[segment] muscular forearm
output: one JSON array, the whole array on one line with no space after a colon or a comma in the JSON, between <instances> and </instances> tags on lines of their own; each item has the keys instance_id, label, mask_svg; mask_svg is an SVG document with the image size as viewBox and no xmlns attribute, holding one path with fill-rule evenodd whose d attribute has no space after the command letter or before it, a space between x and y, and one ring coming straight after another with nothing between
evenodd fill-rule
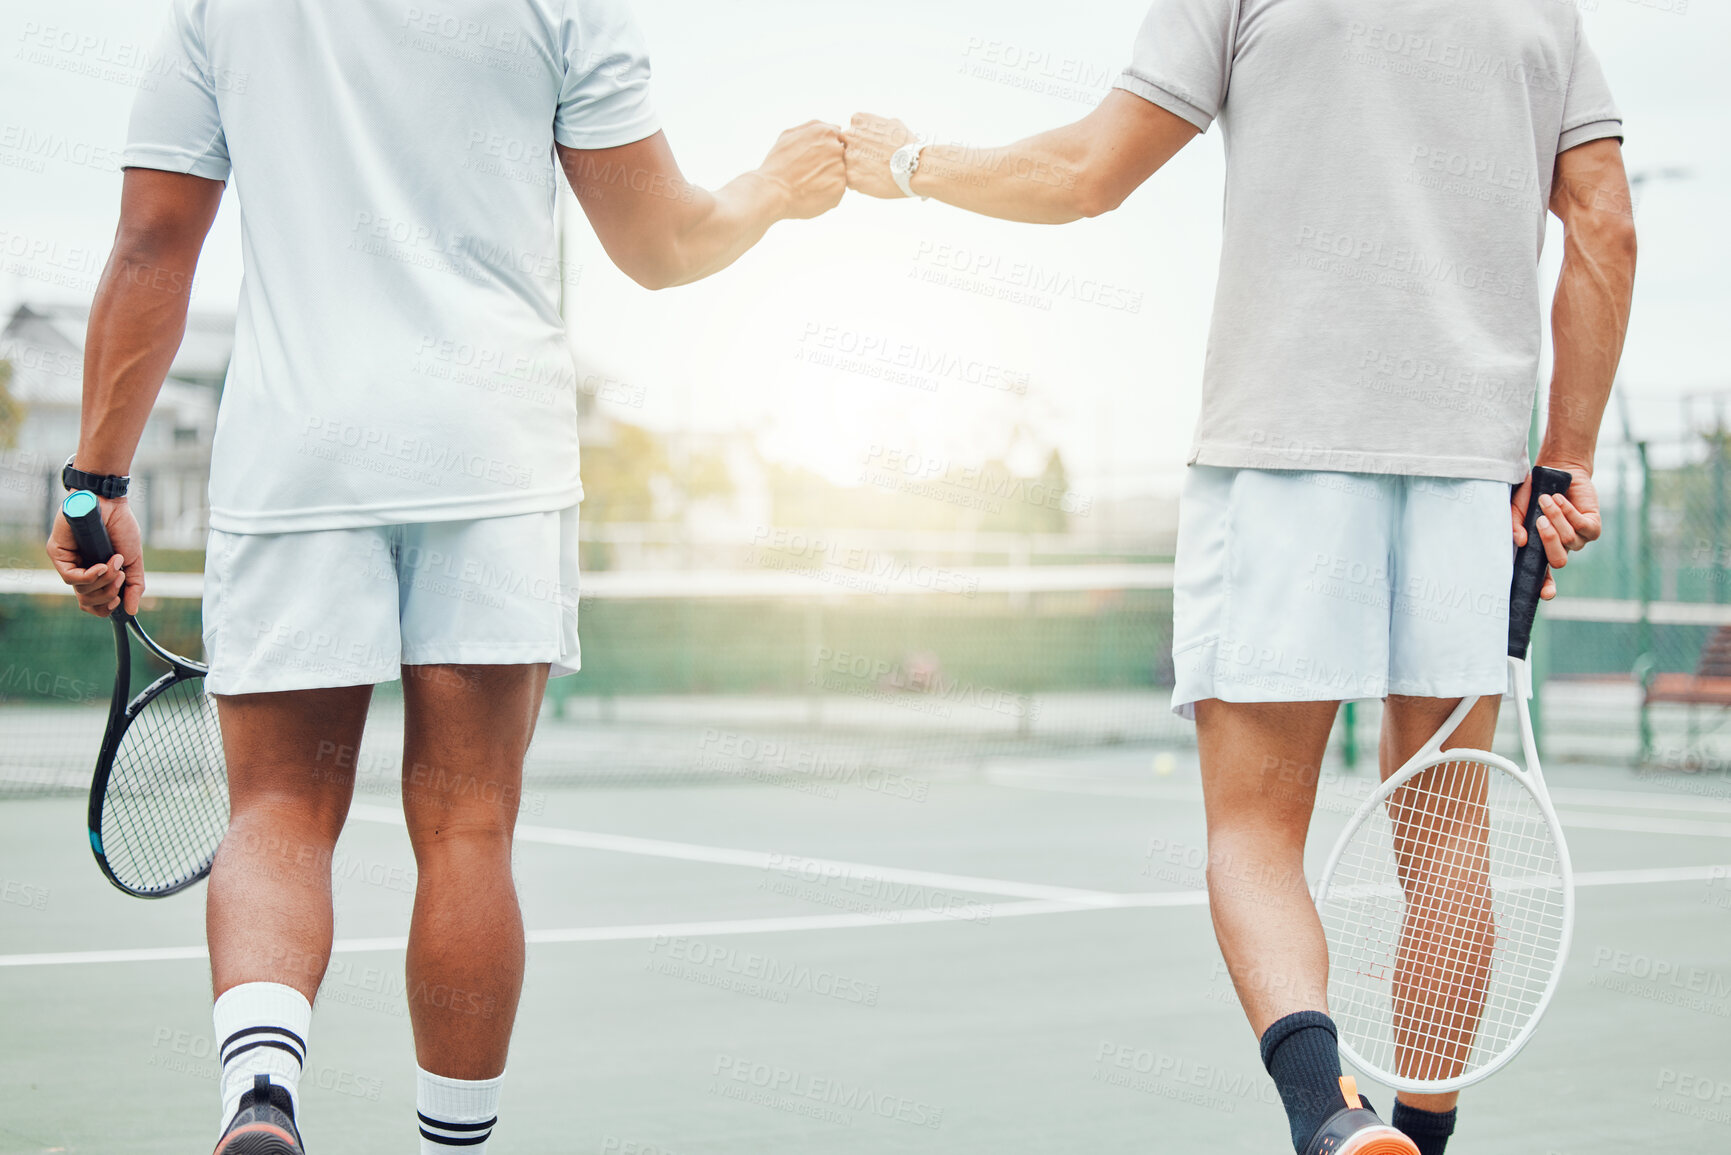
<instances>
[{"instance_id":1,"label":"muscular forearm","mask_svg":"<svg viewBox=\"0 0 1731 1155\"><path fill-rule=\"evenodd\" d=\"M813 121L783 133L763 164L712 193L685 181L663 132L618 148L585 151L559 146L558 155L573 190L608 255L621 270L646 288L657 289L692 283L726 268L757 243L777 220L815 217L837 204L846 188L841 140L836 127Z\"/></svg>"},{"instance_id":2,"label":"muscular forearm","mask_svg":"<svg viewBox=\"0 0 1731 1155\"><path fill-rule=\"evenodd\" d=\"M1561 174L1553 201L1565 226L1565 256L1552 311L1554 365L1541 462L1562 462L1591 471L1601 423L1618 368L1630 317L1636 261L1636 240L1627 187L1614 143L1601 149L1585 146L1579 159L1565 154L1571 164L1583 168L1577 175Z\"/></svg>"},{"instance_id":3,"label":"muscular forearm","mask_svg":"<svg viewBox=\"0 0 1731 1155\"><path fill-rule=\"evenodd\" d=\"M1020 222L1057 224L1100 215L1116 207L1198 133L1194 126L1162 108L1122 90L1113 90L1084 119L1001 148L975 149L960 145L932 144L925 148L909 184L915 192L979 214ZM904 123L860 113L845 134L849 185L875 197L896 198L906 194L895 184L890 161L896 150L914 138Z\"/></svg>"},{"instance_id":4,"label":"muscular forearm","mask_svg":"<svg viewBox=\"0 0 1731 1155\"><path fill-rule=\"evenodd\" d=\"M157 395L182 338L199 252L220 204L224 183L193 176L145 169L128 169L124 175L119 229L93 303L86 342L81 427L75 463L86 472L120 474L129 472L133 455Z\"/></svg>"},{"instance_id":5,"label":"muscular forearm","mask_svg":"<svg viewBox=\"0 0 1731 1155\"><path fill-rule=\"evenodd\" d=\"M754 169L715 191L696 190L691 200L692 214L670 238L654 276L655 287L673 287L699 281L731 265L762 239L772 225L785 217L790 199L784 185Z\"/></svg>"},{"instance_id":6,"label":"muscular forearm","mask_svg":"<svg viewBox=\"0 0 1731 1155\"><path fill-rule=\"evenodd\" d=\"M1604 250L1610 246L1591 247L1570 243L1553 308L1554 369L1542 456L1591 467L1600 427L1620 360L1631 307L1634 263L1632 250L1623 260Z\"/></svg>"},{"instance_id":7,"label":"muscular forearm","mask_svg":"<svg viewBox=\"0 0 1731 1155\"><path fill-rule=\"evenodd\" d=\"M134 452L184 332L196 254L165 253L118 244L105 268L92 308L86 344L81 430L75 461L86 472L121 474L129 472Z\"/></svg>"},{"instance_id":8,"label":"muscular forearm","mask_svg":"<svg viewBox=\"0 0 1731 1155\"><path fill-rule=\"evenodd\" d=\"M1043 133L1005 147L979 150L964 145L936 144L926 147L910 184L916 193L986 216L1027 223L1060 224L1100 214L1109 207L1084 178L1090 167L1091 137L1066 129Z\"/></svg>"}]
</instances>

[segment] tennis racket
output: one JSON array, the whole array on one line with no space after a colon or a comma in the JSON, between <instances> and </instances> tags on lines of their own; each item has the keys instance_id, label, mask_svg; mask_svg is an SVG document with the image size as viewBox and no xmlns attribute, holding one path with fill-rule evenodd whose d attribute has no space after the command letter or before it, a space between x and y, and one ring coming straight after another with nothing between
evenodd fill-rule
<instances>
[{"instance_id":1,"label":"tennis racket","mask_svg":"<svg viewBox=\"0 0 1731 1155\"><path fill-rule=\"evenodd\" d=\"M1315 893L1329 951L1328 998L1344 1057L1368 1076L1408 1093L1445 1093L1478 1082L1508 1063L1531 1038L1556 989L1572 936L1574 909L1573 877L1566 844L1542 777L1529 707L1533 681L1526 659L1547 563L1535 526L1541 494L1563 494L1572 480L1568 473L1537 467L1525 520L1529 543L1517 552L1510 600L1509 665L1526 768L1488 751L1442 748L1478 700L1464 699L1432 738L1360 807L1332 850Z\"/></svg>"},{"instance_id":2,"label":"tennis racket","mask_svg":"<svg viewBox=\"0 0 1731 1155\"><path fill-rule=\"evenodd\" d=\"M226 768L215 706L204 690L206 667L159 646L121 606L110 614L116 641L117 669L109 716L91 787L87 820L90 845L101 871L118 889L140 898L160 898L179 892L207 876L227 827L229 807ZM108 561L115 554L94 494L79 490L66 497L62 508L85 568ZM132 657L129 634L168 669L135 697L131 697Z\"/></svg>"}]
</instances>

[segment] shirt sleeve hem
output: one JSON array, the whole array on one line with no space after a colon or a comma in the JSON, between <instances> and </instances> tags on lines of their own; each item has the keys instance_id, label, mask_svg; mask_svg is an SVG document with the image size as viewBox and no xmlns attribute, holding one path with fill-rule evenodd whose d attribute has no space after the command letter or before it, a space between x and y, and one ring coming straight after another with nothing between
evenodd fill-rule
<instances>
[{"instance_id":1,"label":"shirt sleeve hem","mask_svg":"<svg viewBox=\"0 0 1731 1155\"><path fill-rule=\"evenodd\" d=\"M620 123L601 126L585 126L580 129L570 129L555 122L554 138L558 144L574 149L601 149L619 147L640 141L652 136L661 129L660 118L654 109L645 109L632 119Z\"/></svg>"},{"instance_id":2,"label":"shirt sleeve hem","mask_svg":"<svg viewBox=\"0 0 1731 1155\"><path fill-rule=\"evenodd\" d=\"M1624 139L1624 127L1621 119L1601 119L1564 131L1559 138L1559 153L1600 139L1616 139L1620 141Z\"/></svg>"},{"instance_id":3,"label":"shirt sleeve hem","mask_svg":"<svg viewBox=\"0 0 1731 1155\"><path fill-rule=\"evenodd\" d=\"M1187 99L1158 84L1127 70L1116 80L1115 87L1129 92L1160 107L1189 122L1201 131L1206 132L1214 120L1214 116Z\"/></svg>"},{"instance_id":4,"label":"shirt sleeve hem","mask_svg":"<svg viewBox=\"0 0 1731 1155\"><path fill-rule=\"evenodd\" d=\"M195 154L179 149L151 146L131 145L122 152L121 168L143 168L192 175L207 179L226 182L230 175L231 165L223 159L207 154Z\"/></svg>"}]
</instances>

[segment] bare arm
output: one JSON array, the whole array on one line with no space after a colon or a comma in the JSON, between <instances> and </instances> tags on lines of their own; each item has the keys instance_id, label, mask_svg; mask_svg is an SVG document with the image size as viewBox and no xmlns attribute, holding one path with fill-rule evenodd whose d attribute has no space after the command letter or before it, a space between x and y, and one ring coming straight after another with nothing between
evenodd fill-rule
<instances>
[{"instance_id":1,"label":"bare arm","mask_svg":"<svg viewBox=\"0 0 1731 1155\"><path fill-rule=\"evenodd\" d=\"M93 302L86 341L80 435L74 464L83 471L101 474L127 474L147 420L183 336L195 269L202 245L220 205L222 182L181 174L134 168L125 171L119 229ZM104 517L118 557L86 570L81 566L63 519L56 519L47 550L62 578L77 588L82 608L105 615L123 598L128 612L136 612L144 581L140 534L125 499L102 502Z\"/></svg>"},{"instance_id":2,"label":"bare arm","mask_svg":"<svg viewBox=\"0 0 1731 1155\"><path fill-rule=\"evenodd\" d=\"M837 204L846 188L842 149L838 129L815 121L783 133L763 165L712 192L686 182L664 133L614 149L578 150L558 146L558 155L572 188L609 257L625 273L646 288L659 289L695 282L726 268L757 243L776 221L816 217Z\"/></svg>"},{"instance_id":3,"label":"bare arm","mask_svg":"<svg viewBox=\"0 0 1731 1155\"><path fill-rule=\"evenodd\" d=\"M1602 139L1570 150L1558 157L1550 208L1564 225L1565 255L1552 312L1554 363L1545 434L1536 462L1571 472L1576 479L1566 496L1541 499L1540 535L1553 568L1565 566L1568 552L1600 538L1602 525L1593 477L1597 438L1623 349L1630 316L1637 254L1636 233L1620 142ZM1516 544L1524 544L1523 520L1528 497L1527 485L1516 493L1513 512Z\"/></svg>"},{"instance_id":4,"label":"bare arm","mask_svg":"<svg viewBox=\"0 0 1731 1155\"><path fill-rule=\"evenodd\" d=\"M1121 90L1113 90L1095 110L1078 122L996 149L975 149L960 145L933 144L925 149L911 184L915 192L982 215L1020 222L1058 224L1111 212L1198 133L1194 125L1148 101ZM904 196L890 174L889 158L914 136L902 122L860 114L845 134L849 186L868 195L890 199Z\"/></svg>"}]
</instances>

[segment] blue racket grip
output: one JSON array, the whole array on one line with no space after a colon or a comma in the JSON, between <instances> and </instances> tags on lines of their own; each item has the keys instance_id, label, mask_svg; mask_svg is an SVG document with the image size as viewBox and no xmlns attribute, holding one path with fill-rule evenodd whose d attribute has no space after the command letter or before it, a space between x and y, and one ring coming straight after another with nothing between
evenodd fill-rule
<instances>
[{"instance_id":1,"label":"blue racket grip","mask_svg":"<svg viewBox=\"0 0 1731 1155\"><path fill-rule=\"evenodd\" d=\"M93 493L83 490L71 492L62 504L62 512L70 528L83 567L87 568L108 562L116 552L103 522L99 502Z\"/></svg>"},{"instance_id":2,"label":"blue racket grip","mask_svg":"<svg viewBox=\"0 0 1731 1155\"><path fill-rule=\"evenodd\" d=\"M1536 528L1537 519L1543 515L1538 500L1543 495L1558 496L1566 493L1573 479L1570 473L1538 465L1532 472L1532 486L1524 522L1528 543L1516 552L1510 599L1509 656L1525 660L1528 652L1540 597L1548 572L1548 562Z\"/></svg>"}]
</instances>

